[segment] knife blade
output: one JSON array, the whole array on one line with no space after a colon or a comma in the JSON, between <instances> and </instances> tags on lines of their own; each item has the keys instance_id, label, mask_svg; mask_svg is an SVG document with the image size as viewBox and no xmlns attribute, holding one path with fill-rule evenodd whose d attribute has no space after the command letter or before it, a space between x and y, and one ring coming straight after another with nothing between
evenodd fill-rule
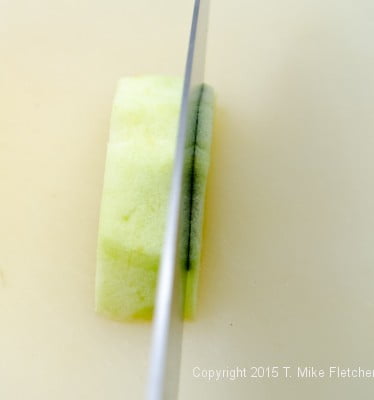
<instances>
[{"instance_id":1,"label":"knife blade","mask_svg":"<svg viewBox=\"0 0 374 400\"><path fill-rule=\"evenodd\" d=\"M209 8L209 0L195 0L194 4L188 49L185 70L177 136L176 153L174 164L169 201L164 242L159 271L154 312L149 376L146 395L146 400L175 400L178 396L183 327L183 317L185 282L185 276L188 265L189 225L191 209L191 181L198 108L204 81L205 54Z\"/></svg>"}]
</instances>

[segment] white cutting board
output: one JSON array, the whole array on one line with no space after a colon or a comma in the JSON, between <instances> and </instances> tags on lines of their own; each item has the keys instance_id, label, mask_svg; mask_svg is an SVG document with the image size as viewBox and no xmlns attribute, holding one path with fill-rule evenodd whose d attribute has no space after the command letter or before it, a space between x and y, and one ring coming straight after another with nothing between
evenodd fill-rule
<instances>
[{"instance_id":1,"label":"white cutting board","mask_svg":"<svg viewBox=\"0 0 374 400\"><path fill-rule=\"evenodd\" d=\"M253 366L312 366L323 369L333 365L374 369L374 112L374 5L370 0L296 0L234 1L212 0L206 79L217 91L217 112L207 204L205 238L198 321L186 325L180 399L368 399L374 395L374 379L313 379L293 378L251 378L210 382L200 376L204 369L249 368ZM116 82L120 76L143 73L181 74L183 68L193 1L151 0L126 1L72 0L0 1L0 399L5 400L99 400L142 399L147 370L150 324L123 325L99 318L93 311L96 234L109 116Z\"/></svg>"}]
</instances>

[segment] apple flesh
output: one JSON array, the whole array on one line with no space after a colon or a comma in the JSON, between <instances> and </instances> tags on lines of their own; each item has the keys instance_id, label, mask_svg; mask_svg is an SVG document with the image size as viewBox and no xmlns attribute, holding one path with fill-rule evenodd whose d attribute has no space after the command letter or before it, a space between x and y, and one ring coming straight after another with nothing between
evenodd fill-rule
<instances>
[{"instance_id":1,"label":"apple flesh","mask_svg":"<svg viewBox=\"0 0 374 400\"><path fill-rule=\"evenodd\" d=\"M182 90L182 81L177 78L161 76L144 76L120 79L113 105L100 214L97 254L96 285L95 295L96 311L112 319L119 320L150 319L152 316L158 268L163 243L167 208L175 153L176 137ZM209 162L210 135L212 122L213 98L212 90L205 85L199 108L196 143L194 150L193 180L191 209L190 234L186 280L186 317L193 317L196 307L197 285L201 244L201 234L205 185Z\"/></svg>"},{"instance_id":2,"label":"apple flesh","mask_svg":"<svg viewBox=\"0 0 374 400\"><path fill-rule=\"evenodd\" d=\"M196 129L196 138L194 152L194 158L192 170L193 176L192 187L192 191L190 231L190 240L188 252L188 270L186 276L185 309L185 318L193 319L196 313L198 293L198 288L202 242L204 209L208 174L210 162L211 139L213 124L214 98L214 91L209 85L204 85L202 94L199 103L198 118Z\"/></svg>"}]
</instances>

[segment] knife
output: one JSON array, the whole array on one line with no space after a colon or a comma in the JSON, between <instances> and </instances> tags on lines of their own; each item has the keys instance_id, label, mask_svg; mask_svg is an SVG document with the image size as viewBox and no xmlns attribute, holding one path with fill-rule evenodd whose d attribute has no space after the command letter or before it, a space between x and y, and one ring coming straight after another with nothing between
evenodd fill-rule
<instances>
[{"instance_id":1,"label":"knife","mask_svg":"<svg viewBox=\"0 0 374 400\"><path fill-rule=\"evenodd\" d=\"M189 226L191 207L191 176L197 119L197 112L204 81L205 52L208 22L209 0L195 0L194 5L188 50L185 68L181 107L177 137L176 152L169 199L163 250L161 257L156 294L151 346L150 368L146 396L146 400L175 400L178 396L178 391L182 345L184 298L186 271L188 266Z\"/></svg>"}]
</instances>

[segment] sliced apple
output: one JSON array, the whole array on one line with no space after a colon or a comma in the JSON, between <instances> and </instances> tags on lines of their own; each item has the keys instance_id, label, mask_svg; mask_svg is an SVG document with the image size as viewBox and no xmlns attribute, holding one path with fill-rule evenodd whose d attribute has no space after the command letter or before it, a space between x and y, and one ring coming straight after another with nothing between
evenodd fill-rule
<instances>
[{"instance_id":1,"label":"sliced apple","mask_svg":"<svg viewBox=\"0 0 374 400\"><path fill-rule=\"evenodd\" d=\"M159 76L144 76L120 79L113 106L106 162L100 217L97 254L96 291L96 311L116 320L149 319L152 315L157 275L164 234L166 215L175 152L176 136L182 89L182 82L178 78ZM193 317L196 306L197 285L201 243L201 234L205 185L209 161L210 134L212 122L213 96L211 88L205 86L199 111L193 172L191 236L188 260L186 310L186 316Z\"/></svg>"}]
</instances>

